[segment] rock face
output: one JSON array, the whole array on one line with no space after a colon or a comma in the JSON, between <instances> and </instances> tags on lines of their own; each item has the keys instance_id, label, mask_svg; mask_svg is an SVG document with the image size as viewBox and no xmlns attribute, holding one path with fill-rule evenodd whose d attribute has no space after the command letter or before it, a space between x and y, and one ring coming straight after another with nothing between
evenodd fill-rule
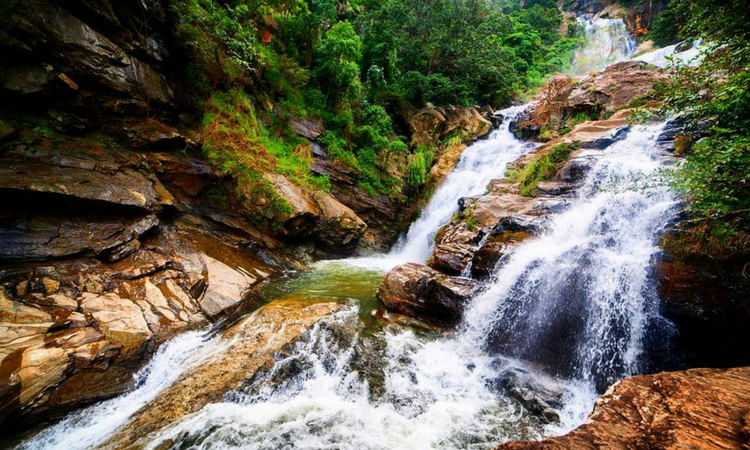
<instances>
[{"instance_id":1,"label":"rock face","mask_svg":"<svg viewBox=\"0 0 750 450\"><path fill-rule=\"evenodd\" d=\"M610 65L603 71L577 78L561 75L551 78L536 97L537 106L528 112L527 117L520 117L512 126L512 130L520 137L524 139L536 138L543 128L560 133L572 119L582 115L594 118L604 114L616 113L609 119L626 119L622 112L633 100L646 98L656 83L668 81L669 76L665 71L649 64L636 61L625 61Z\"/></svg>"},{"instance_id":2,"label":"rock face","mask_svg":"<svg viewBox=\"0 0 750 450\"><path fill-rule=\"evenodd\" d=\"M467 134L474 139L488 134L494 126L488 119L484 118L476 108L467 108L450 106L438 107L430 106L419 111L410 117L409 122L412 133L412 141L416 144L422 144L433 143L455 132Z\"/></svg>"},{"instance_id":3,"label":"rock face","mask_svg":"<svg viewBox=\"0 0 750 450\"><path fill-rule=\"evenodd\" d=\"M126 449L143 448L148 445L150 435L185 416L196 412L209 403L220 401L227 392L238 389L260 369L273 361L272 356L300 338L306 330L325 316L338 310L340 305L333 303L315 303L309 304L283 300L270 303L227 330L215 345L218 349L216 354L211 354L183 374L168 388L134 415L133 420L104 446L111 449Z\"/></svg>"},{"instance_id":4,"label":"rock face","mask_svg":"<svg viewBox=\"0 0 750 450\"><path fill-rule=\"evenodd\" d=\"M682 372L671 372L632 377L613 385L598 401L593 412L582 426L564 436L549 438L539 442L512 442L497 446L495 450L545 449L575 450L580 449L638 449L655 448L668 450L697 448L704 449L745 449L750 438L750 367L731 369L695 369Z\"/></svg>"},{"instance_id":5,"label":"rock face","mask_svg":"<svg viewBox=\"0 0 750 450\"><path fill-rule=\"evenodd\" d=\"M389 272L384 278L379 288L377 295L387 307L400 313L425 320L432 323L443 326L455 325L460 321L465 301L473 295L478 289L478 284L469 278L452 277L444 275L429 267L413 263L409 263L397 267Z\"/></svg>"},{"instance_id":6,"label":"rock face","mask_svg":"<svg viewBox=\"0 0 750 450\"><path fill-rule=\"evenodd\" d=\"M573 112L589 110L596 110L613 111L627 104L633 99L644 95L653 88L654 83L668 80L669 76L661 70L651 65L636 61L626 61L609 65L605 70L594 75L585 77L573 86L567 96L567 105Z\"/></svg>"}]
</instances>

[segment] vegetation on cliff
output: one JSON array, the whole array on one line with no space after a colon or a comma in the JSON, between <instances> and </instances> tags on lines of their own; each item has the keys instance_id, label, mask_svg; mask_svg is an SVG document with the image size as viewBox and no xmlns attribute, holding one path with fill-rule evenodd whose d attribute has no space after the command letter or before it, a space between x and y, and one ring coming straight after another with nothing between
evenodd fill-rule
<instances>
[{"instance_id":1,"label":"vegetation on cliff","mask_svg":"<svg viewBox=\"0 0 750 450\"><path fill-rule=\"evenodd\" d=\"M553 1L519 3L511 0L500 3L446 0L428 4L399 0L336 1L332 0L273 0L264 2L201 0L170 0L177 42L184 54L182 101L204 114L208 158L241 181L240 190L251 192L249 197L263 196L264 184L258 175L267 170L278 170L301 186L326 188L328 181L308 174L309 152L304 150L305 141L289 126L290 119L316 121L326 130L318 139L334 160L357 173L357 184L368 193L384 193L397 201L423 184L436 152L432 148L409 148L407 119L411 112L430 102L441 104L507 104L519 94L540 84L544 76L564 68L577 41L575 26L564 36L558 34L563 18Z\"/></svg>"},{"instance_id":2,"label":"vegetation on cliff","mask_svg":"<svg viewBox=\"0 0 750 450\"><path fill-rule=\"evenodd\" d=\"M702 220L696 229L703 235L703 239L690 239L696 252L711 255L734 255L750 253L750 230L747 225L750 218L750 105L750 11L743 0L722 1L716 0L673 0L668 6L686 19L679 31L680 36L702 37L708 43L707 56L695 67L682 66L677 68L671 83L664 94L666 105L675 112L684 112L689 119L688 130L694 130L682 138L695 142L687 153L680 171L676 171L676 186L691 199L690 207Z\"/></svg>"}]
</instances>

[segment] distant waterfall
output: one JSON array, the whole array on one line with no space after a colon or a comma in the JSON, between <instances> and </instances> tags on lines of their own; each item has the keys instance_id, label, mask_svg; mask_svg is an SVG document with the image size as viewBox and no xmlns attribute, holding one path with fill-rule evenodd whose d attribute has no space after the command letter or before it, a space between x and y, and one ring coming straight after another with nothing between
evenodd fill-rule
<instances>
[{"instance_id":1,"label":"distant waterfall","mask_svg":"<svg viewBox=\"0 0 750 450\"><path fill-rule=\"evenodd\" d=\"M625 23L620 19L586 19L578 18L578 22L584 29L586 41L574 54L572 69L573 74L584 74L594 71L600 70L613 63L629 59L635 50L636 44Z\"/></svg>"}]
</instances>

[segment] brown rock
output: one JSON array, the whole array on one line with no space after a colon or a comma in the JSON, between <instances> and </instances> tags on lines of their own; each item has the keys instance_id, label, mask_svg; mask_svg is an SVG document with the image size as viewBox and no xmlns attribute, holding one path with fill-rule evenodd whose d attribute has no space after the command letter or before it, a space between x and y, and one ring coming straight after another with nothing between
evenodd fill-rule
<instances>
[{"instance_id":1,"label":"brown rock","mask_svg":"<svg viewBox=\"0 0 750 450\"><path fill-rule=\"evenodd\" d=\"M625 61L610 65L603 71L592 76L586 77L576 84L568 94L566 108L573 110L602 110L612 111L624 106L637 97L647 94L657 81L667 81L669 77L665 72L658 68L638 61Z\"/></svg>"},{"instance_id":2,"label":"brown rock","mask_svg":"<svg viewBox=\"0 0 750 450\"><path fill-rule=\"evenodd\" d=\"M462 314L465 301L473 295L479 288L478 284L471 279L447 276L429 267L414 263L408 263L392 269L384 278L378 290L378 296L388 308L400 313L427 321L442 326L452 326L459 322Z\"/></svg>"},{"instance_id":3,"label":"brown rock","mask_svg":"<svg viewBox=\"0 0 750 450\"><path fill-rule=\"evenodd\" d=\"M444 107L438 107L430 106L417 112L409 118L409 124L412 131L412 141L416 144L432 144L454 132L458 132L464 137L476 139L489 133L493 127L491 122L483 117L475 108L466 108L449 105Z\"/></svg>"},{"instance_id":4,"label":"brown rock","mask_svg":"<svg viewBox=\"0 0 750 450\"><path fill-rule=\"evenodd\" d=\"M228 391L240 388L244 382L252 377L256 371L272 360L272 355L299 339L302 333L326 315L338 310L340 306L334 303L306 303L282 300L270 303L227 330L217 345L222 350L185 373L171 386L135 414L132 421L104 446L111 449L135 449L145 447L149 442L149 435L189 414L196 412L209 403L219 401ZM222 343L229 347L221 348Z\"/></svg>"},{"instance_id":5,"label":"brown rock","mask_svg":"<svg viewBox=\"0 0 750 450\"><path fill-rule=\"evenodd\" d=\"M750 408L750 367L730 369L695 369L679 372L669 372L628 378L612 386L597 402L594 410L584 425L563 436L550 438L537 442L512 442L497 446L494 450L519 450L523 449L568 450L612 449L623 450L658 449L666 450L689 449L722 450L747 448L748 440L748 412Z\"/></svg>"},{"instance_id":6,"label":"brown rock","mask_svg":"<svg viewBox=\"0 0 750 450\"><path fill-rule=\"evenodd\" d=\"M99 295L84 292L80 305L83 312L91 314L95 318L102 333L111 341L122 346L124 354L131 351L140 351L142 347L152 336L151 332L140 308L132 300L120 298L114 293Z\"/></svg>"}]
</instances>

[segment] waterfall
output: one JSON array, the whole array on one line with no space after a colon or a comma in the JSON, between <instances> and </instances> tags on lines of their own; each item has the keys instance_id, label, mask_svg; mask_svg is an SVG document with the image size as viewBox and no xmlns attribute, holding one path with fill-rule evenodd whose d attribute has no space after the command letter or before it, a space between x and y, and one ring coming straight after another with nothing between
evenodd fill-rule
<instances>
[{"instance_id":1,"label":"waterfall","mask_svg":"<svg viewBox=\"0 0 750 450\"><path fill-rule=\"evenodd\" d=\"M599 156L571 208L552 219L549 232L519 249L495 275L490 287L475 299L466 316L464 337L473 343L502 354L546 365L556 374L592 382L601 390L613 382L638 371L645 329L649 322L658 321L657 298L649 279L649 261L658 250L657 235L674 213L675 197L667 188L638 189L629 187L629 180L653 175L665 163L655 148L655 141L664 124L632 129L625 140L615 143Z\"/></svg>"},{"instance_id":2,"label":"waterfall","mask_svg":"<svg viewBox=\"0 0 750 450\"><path fill-rule=\"evenodd\" d=\"M377 334L367 333L356 304L320 321L289 351L279 355L272 369L253 378L245 387L150 436L146 448L268 450L281 448L394 449L484 449L508 440L539 438L568 431L582 422L604 384L639 371L645 331L658 317L648 270L660 230L672 216L676 199L667 188L633 189L631 181L654 174L669 161L654 146L663 125L635 127L626 138L603 151L591 150L577 156L592 162L583 187L566 210L550 218L547 232L521 245L504 266L498 267L488 288L474 299L457 334L427 337L400 327L390 327ZM172 365L158 357L150 365L152 373L161 373Z\"/></svg>"},{"instance_id":3,"label":"waterfall","mask_svg":"<svg viewBox=\"0 0 750 450\"><path fill-rule=\"evenodd\" d=\"M613 63L629 59L636 47L635 39L631 36L625 23L620 19L588 19L578 18L578 23L583 27L586 39L584 43L574 54L571 72L576 75L600 70Z\"/></svg>"},{"instance_id":4,"label":"waterfall","mask_svg":"<svg viewBox=\"0 0 750 450\"><path fill-rule=\"evenodd\" d=\"M349 265L366 268L377 268L384 271L403 263L412 262L424 263L429 256L434 245L433 238L438 229L449 222L454 213L458 211L458 203L461 198L483 194L490 180L504 177L507 164L533 149L536 145L532 143L525 143L516 138L510 130L510 123L528 108L528 103L497 111L503 118L503 123L486 138L473 143L464 150L455 168L438 187L418 217L387 255L345 260Z\"/></svg>"},{"instance_id":5,"label":"waterfall","mask_svg":"<svg viewBox=\"0 0 750 450\"><path fill-rule=\"evenodd\" d=\"M699 39L691 42L682 42L639 55L632 59L649 63L661 68L665 68L673 64L677 66L683 65L694 66L699 64L705 55L703 53L706 47L703 44L702 40Z\"/></svg>"},{"instance_id":6,"label":"waterfall","mask_svg":"<svg viewBox=\"0 0 750 450\"><path fill-rule=\"evenodd\" d=\"M524 109L522 105L502 111L506 121L487 138L466 148L456 168L438 188L423 213L389 254L316 265L316 273L334 270L337 278L319 284L311 295L319 299L351 299L351 305L317 323L291 348L277 354L271 370L260 372L236 392L229 392L224 398L178 420L147 438L147 448L183 450L234 449L274 450L279 448L383 450L487 449L503 441L537 439L566 432L583 422L600 390L613 381L642 370L645 338L658 339L661 328L653 285L649 277L649 263L658 251L658 234L674 214L675 196L665 187L635 188L632 181L652 176L670 161L654 146L664 124L634 127L625 138L604 150L586 150L577 156L590 165L582 187L563 212L549 217L544 233L523 243L496 269L488 286L470 302L458 332L446 335L390 325L373 333L363 321L362 292L373 292L365 283L347 287L342 277L364 267L375 280L372 270L384 270L407 261L424 262L432 249L432 235L456 213L459 198L483 193L489 180L503 176L506 165L530 149L510 133L509 120ZM208 340L203 333L187 333L164 345L136 379L136 388L129 393L72 414L18 446L23 450L96 448L188 369L223 350L218 336ZM622 21L587 21L593 58L623 58L632 52L632 40L624 33Z\"/></svg>"}]
</instances>

